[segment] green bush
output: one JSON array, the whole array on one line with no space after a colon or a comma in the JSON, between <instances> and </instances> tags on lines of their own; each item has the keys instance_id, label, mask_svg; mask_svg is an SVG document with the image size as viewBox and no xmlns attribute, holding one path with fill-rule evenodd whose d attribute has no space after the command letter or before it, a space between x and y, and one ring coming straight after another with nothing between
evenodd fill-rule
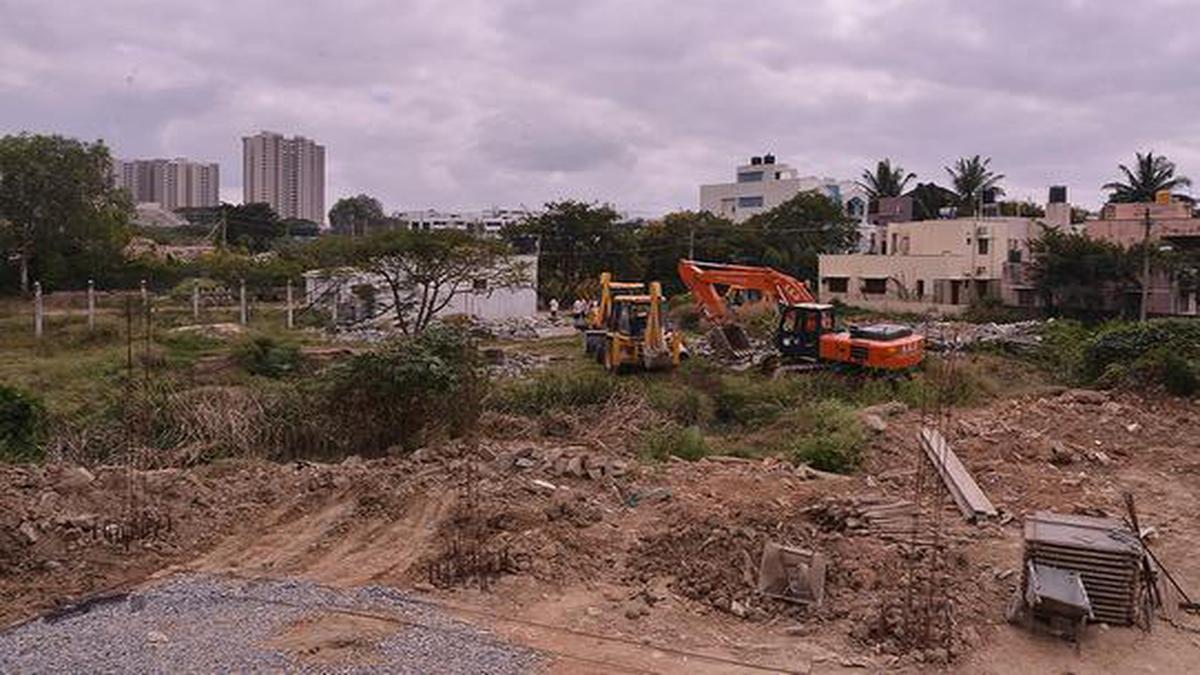
<instances>
[{"instance_id":1,"label":"green bush","mask_svg":"<svg viewBox=\"0 0 1200 675\"><path fill-rule=\"evenodd\" d=\"M710 424L714 417L714 405L712 399L700 390L673 382L666 383L653 383L646 389L646 397L651 407L669 416L684 426L705 425Z\"/></svg>"},{"instance_id":2,"label":"green bush","mask_svg":"<svg viewBox=\"0 0 1200 675\"><path fill-rule=\"evenodd\" d=\"M1086 358L1088 347L1094 336L1093 331L1077 320L1059 319L1046 322L1040 332L1041 343L1033 355L1033 361L1057 379L1070 384L1085 383L1090 379L1086 371Z\"/></svg>"},{"instance_id":3,"label":"green bush","mask_svg":"<svg viewBox=\"0 0 1200 675\"><path fill-rule=\"evenodd\" d=\"M40 400L13 387L0 384L0 461L35 461L41 458L43 452L39 443L45 420L45 409Z\"/></svg>"},{"instance_id":4,"label":"green bush","mask_svg":"<svg viewBox=\"0 0 1200 675\"><path fill-rule=\"evenodd\" d=\"M486 389L482 360L475 345L465 333L445 326L433 326L417 336L397 340L371 352L358 355L325 371L319 379L321 412L327 422L331 445L347 454L378 455L393 446L412 449L427 441L432 434L445 433L453 437L464 433L476 424Z\"/></svg>"},{"instance_id":5,"label":"green bush","mask_svg":"<svg viewBox=\"0 0 1200 675\"><path fill-rule=\"evenodd\" d=\"M251 374L272 378L278 378L296 372L301 364L302 356L298 347L294 345L280 342L268 336L257 336L238 344L233 351L234 358L241 367Z\"/></svg>"},{"instance_id":6,"label":"green bush","mask_svg":"<svg viewBox=\"0 0 1200 675\"><path fill-rule=\"evenodd\" d=\"M1200 357L1200 322L1180 319L1161 319L1142 323L1115 323L1101 329L1087 347L1085 358L1087 373L1092 377L1096 377L1111 363L1131 363L1158 348L1168 349L1186 359Z\"/></svg>"},{"instance_id":7,"label":"green bush","mask_svg":"<svg viewBox=\"0 0 1200 675\"><path fill-rule=\"evenodd\" d=\"M1028 318L1028 314L1017 308L1006 306L998 296L989 295L981 298L973 298L967 308L960 316L963 321L974 323L1011 323Z\"/></svg>"},{"instance_id":8,"label":"green bush","mask_svg":"<svg viewBox=\"0 0 1200 675\"><path fill-rule=\"evenodd\" d=\"M842 473L853 471L860 463L860 449L865 439L865 433L861 422L850 406L835 400L825 400L810 408L796 413L797 425L802 427L798 436L791 444L787 454L793 462L807 464L819 470Z\"/></svg>"},{"instance_id":9,"label":"green bush","mask_svg":"<svg viewBox=\"0 0 1200 675\"><path fill-rule=\"evenodd\" d=\"M606 403L617 390L616 380L604 372L589 368L569 371L553 370L538 371L526 379L508 381L497 387L488 395L487 406L498 411L517 414L534 415L549 411Z\"/></svg>"},{"instance_id":10,"label":"green bush","mask_svg":"<svg viewBox=\"0 0 1200 675\"><path fill-rule=\"evenodd\" d=\"M647 459L662 461L672 456L691 461L698 460L710 454L710 449L699 427L693 425L685 427L672 424L663 428L647 431L641 438L639 455Z\"/></svg>"},{"instance_id":11,"label":"green bush","mask_svg":"<svg viewBox=\"0 0 1200 675\"><path fill-rule=\"evenodd\" d=\"M1162 369L1162 381L1167 391L1175 396L1192 396L1200 387L1196 372L1192 365L1184 358L1173 352L1168 352L1161 363Z\"/></svg>"}]
</instances>

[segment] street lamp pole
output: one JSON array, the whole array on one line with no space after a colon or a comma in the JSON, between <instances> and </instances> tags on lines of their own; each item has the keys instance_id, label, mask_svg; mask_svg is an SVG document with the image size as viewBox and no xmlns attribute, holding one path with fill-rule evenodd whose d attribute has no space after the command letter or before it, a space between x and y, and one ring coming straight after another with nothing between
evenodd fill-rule
<instances>
[{"instance_id":1,"label":"street lamp pole","mask_svg":"<svg viewBox=\"0 0 1200 675\"><path fill-rule=\"evenodd\" d=\"M1147 321L1148 311L1150 276L1150 247L1149 247L1151 227L1150 209L1147 206L1144 211L1143 263L1142 270L1142 289L1139 313L1139 322L1144 323Z\"/></svg>"}]
</instances>

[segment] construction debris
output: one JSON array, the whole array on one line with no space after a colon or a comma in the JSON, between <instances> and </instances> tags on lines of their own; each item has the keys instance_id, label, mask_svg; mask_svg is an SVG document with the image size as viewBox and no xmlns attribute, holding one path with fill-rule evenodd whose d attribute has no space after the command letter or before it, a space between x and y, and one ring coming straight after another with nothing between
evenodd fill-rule
<instances>
[{"instance_id":1,"label":"construction debris","mask_svg":"<svg viewBox=\"0 0 1200 675\"><path fill-rule=\"evenodd\" d=\"M1029 589L1031 581L1029 572L1033 565L1077 573L1086 592L1092 618L1114 625L1132 625L1139 616L1138 596L1144 582L1143 573L1145 553L1142 545L1134 533L1122 523L1113 519L1058 514L1041 510L1024 519L1024 560L1026 567L1021 587Z\"/></svg>"},{"instance_id":2,"label":"construction debris","mask_svg":"<svg viewBox=\"0 0 1200 675\"><path fill-rule=\"evenodd\" d=\"M987 518L993 518L998 515L995 508L960 461L940 432L926 427L920 431L919 438L926 455L937 471L965 517L972 522Z\"/></svg>"},{"instance_id":3,"label":"construction debris","mask_svg":"<svg viewBox=\"0 0 1200 675\"><path fill-rule=\"evenodd\" d=\"M819 607L823 600L827 564L823 555L811 551L781 545L774 542L768 542L764 544L759 568L758 591L768 597L796 603Z\"/></svg>"},{"instance_id":4,"label":"construction debris","mask_svg":"<svg viewBox=\"0 0 1200 675\"><path fill-rule=\"evenodd\" d=\"M1011 351L1020 351L1034 349L1041 344L1040 332L1044 322L1036 320L1031 320L1004 324L992 323L977 324L962 322L929 322L918 327L917 331L925 335L927 348L933 351L947 351L957 349L966 349L986 345L1000 346Z\"/></svg>"}]
</instances>

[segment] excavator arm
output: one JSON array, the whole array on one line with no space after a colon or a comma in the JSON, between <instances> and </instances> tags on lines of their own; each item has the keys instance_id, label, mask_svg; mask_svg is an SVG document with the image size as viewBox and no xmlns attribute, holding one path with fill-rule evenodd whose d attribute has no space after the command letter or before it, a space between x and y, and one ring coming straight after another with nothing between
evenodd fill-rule
<instances>
[{"instance_id":1,"label":"excavator arm","mask_svg":"<svg viewBox=\"0 0 1200 675\"><path fill-rule=\"evenodd\" d=\"M722 325L729 323L733 320L732 314L721 294L717 290L717 286L759 291L766 297L789 305L816 302L805 283L772 268L751 266L724 264L681 259L678 264L678 272L682 281L689 288L705 316L709 320Z\"/></svg>"}]
</instances>

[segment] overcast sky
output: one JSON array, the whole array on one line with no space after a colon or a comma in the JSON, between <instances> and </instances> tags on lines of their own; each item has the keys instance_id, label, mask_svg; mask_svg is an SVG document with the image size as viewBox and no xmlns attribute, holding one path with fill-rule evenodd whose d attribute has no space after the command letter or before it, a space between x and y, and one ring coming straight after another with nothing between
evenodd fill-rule
<instances>
[{"instance_id":1,"label":"overcast sky","mask_svg":"<svg viewBox=\"0 0 1200 675\"><path fill-rule=\"evenodd\" d=\"M1066 183L1073 201L1094 209L1102 198L1099 187L1140 149L1165 153L1200 182L1200 3L1184 1L926 0L588 0L339 0L335 2L268 0L0 0L0 132L35 131L106 140L120 157L181 156L221 163L224 199L241 201L241 136L263 129L308 136L327 146L327 205L344 195L365 191L381 199L388 210L529 205L566 197L610 202L636 216L697 207L699 184L726 181L748 156L770 151L805 174L853 178L879 158L891 157L926 180L946 181L944 166L966 153L991 156L1012 197L1044 199L1047 184Z\"/></svg>"}]
</instances>

